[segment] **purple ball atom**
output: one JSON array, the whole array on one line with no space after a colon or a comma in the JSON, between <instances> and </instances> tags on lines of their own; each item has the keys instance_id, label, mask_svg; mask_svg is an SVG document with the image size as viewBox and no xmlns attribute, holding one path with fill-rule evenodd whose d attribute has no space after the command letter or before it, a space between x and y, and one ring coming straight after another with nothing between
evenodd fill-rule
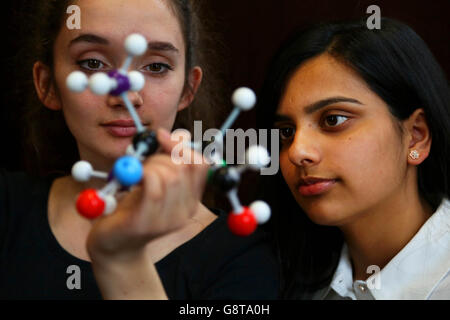
<instances>
[{"instance_id":1,"label":"purple ball atom","mask_svg":"<svg viewBox=\"0 0 450 320\"><path fill-rule=\"evenodd\" d=\"M128 76L122 74L117 70L113 70L108 73L109 77L114 79L116 80L118 85L116 89L110 92L110 94L114 96L118 96L127 91L131 88L130 82L128 78Z\"/></svg>"},{"instance_id":2,"label":"purple ball atom","mask_svg":"<svg viewBox=\"0 0 450 320\"><path fill-rule=\"evenodd\" d=\"M114 178L114 176L113 171L110 171L108 175L107 180L108 183L112 181Z\"/></svg>"},{"instance_id":3,"label":"purple ball atom","mask_svg":"<svg viewBox=\"0 0 450 320\"><path fill-rule=\"evenodd\" d=\"M107 182L109 183L115 178L114 176L114 172L112 171L110 171L107 178ZM120 189L117 191L122 192L127 192L131 190L131 187L128 187L121 185Z\"/></svg>"}]
</instances>

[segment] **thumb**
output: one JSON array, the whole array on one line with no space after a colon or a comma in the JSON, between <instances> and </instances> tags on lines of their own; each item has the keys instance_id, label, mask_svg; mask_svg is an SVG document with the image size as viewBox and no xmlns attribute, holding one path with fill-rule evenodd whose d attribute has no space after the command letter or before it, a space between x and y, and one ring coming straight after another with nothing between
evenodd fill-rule
<instances>
[{"instance_id":1,"label":"thumb","mask_svg":"<svg viewBox=\"0 0 450 320\"><path fill-rule=\"evenodd\" d=\"M161 148L164 153L171 153L174 147L180 143L180 141L174 140L173 140L171 135L170 132L163 128L159 128L157 131L157 138Z\"/></svg>"}]
</instances>

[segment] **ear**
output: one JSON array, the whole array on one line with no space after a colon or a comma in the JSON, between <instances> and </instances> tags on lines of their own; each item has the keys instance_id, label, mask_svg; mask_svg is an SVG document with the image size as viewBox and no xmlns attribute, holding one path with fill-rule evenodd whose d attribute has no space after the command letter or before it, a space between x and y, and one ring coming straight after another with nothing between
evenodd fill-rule
<instances>
[{"instance_id":1,"label":"ear","mask_svg":"<svg viewBox=\"0 0 450 320\"><path fill-rule=\"evenodd\" d=\"M51 69L43 63L39 61L33 65L33 75L34 85L38 96L40 100L44 105L46 107L52 110L61 110L61 105L60 100L56 93L54 86L51 80Z\"/></svg>"},{"instance_id":2,"label":"ear","mask_svg":"<svg viewBox=\"0 0 450 320\"><path fill-rule=\"evenodd\" d=\"M418 165L424 161L428 156L430 152L432 140L430 129L426 120L425 113L423 109L416 109L413 113L405 122L405 126L408 131L408 143L409 147L408 152L408 163L412 165ZM410 152L415 150L419 153L417 159L412 159L414 158L410 156Z\"/></svg>"},{"instance_id":3,"label":"ear","mask_svg":"<svg viewBox=\"0 0 450 320\"><path fill-rule=\"evenodd\" d=\"M202 80L203 74L202 70L198 65L190 70L188 77L190 88L185 88L181 99L178 107L178 111L180 111L184 109L189 106L192 102L199 87Z\"/></svg>"}]
</instances>

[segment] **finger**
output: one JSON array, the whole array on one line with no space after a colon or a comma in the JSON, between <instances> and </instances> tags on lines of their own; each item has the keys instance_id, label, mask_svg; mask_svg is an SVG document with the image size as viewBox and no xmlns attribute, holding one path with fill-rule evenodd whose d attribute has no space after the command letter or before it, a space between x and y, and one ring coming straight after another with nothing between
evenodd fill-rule
<instances>
[{"instance_id":1,"label":"finger","mask_svg":"<svg viewBox=\"0 0 450 320\"><path fill-rule=\"evenodd\" d=\"M157 138L163 152L170 154L175 147L176 146L180 143L182 143L177 139L172 139L172 134L171 136L170 132L163 128L159 128L157 131Z\"/></svg>"},{"instance_id":2,"label":"finger","mask_svg":"<svg viewBox=\"0 0 450 320\"><path fill-rule=\"evenodd\" d=\"M144 167L144 177L143 181L144 193L146 197L153 201L160 201L163 199L165 192L165 184L163 181L164 174L167 174L167 172L162 171L161 165L154 164L151 166Z\"/></svg>"},{"instance_id":3,"label":"finger","mask_svg":"<svg viewBox=\"0 0 450 320\"><path fill-rule=\"evenodd\" d=\"M178 198L175 199L185 199L182 201L187 201L188 198L195 198L195 201L199 200L199 193L201 197L202 190L198 190L199 183L197 181L206 180L206 176L207 170L203 169L199 170L200 165L193 165L177 164L173 163L168 155L159 154L154 156L145 163L144 172L148 172L155 171L156 167L161 176L161 180L169 197L173 195Z\"/></svg>"},{"instance_id":4,"label":"finger","mask_svg":"<svg viewBox=\"0 0 450 320\"><path fill-rule=\"evenodd\" d=\"M177 176L175 175L183 176L187 170L185 165L181 164L177 164L172 161L170 156L163 154L158 154L148 159L144 164L144 173L153 170L153 166L157 166L165 168L167 169L162 169L167 172L166 176Z\"/></svg>"},{"instance_id":5,"label":"finger","mask_svg":"<svg viewBox=\"0 0 450 320\"><path fill-rule=\"evenodd\" d=\"M153 198L150 202L153 207L156 203L158 206L157 214L153 216L152 222L149 227L152 232L161 232L165 233L170 232L180 227L185 224L188 218L192 213L193 204L195 201L191 192L192 186L189 185L187 177L182 178L172 170L164 164L154 163L151 167L149 167L153 175L157 175L161 185L160 187L163 193L162 197L158 199ZM155 212L154 207L148 210Z\"/></svg>"},{"instance_id":6,"label":"finger","mask_svg":"<svg viewBox=\"0 0 450 320\"><path fill-rule=\"evenodd\" d=\"M206 182L206 177L209 167L209 166L203 158L203 164L191 164L175 163L169 155L165 154L157 154L148 159L144 165L145 170L152 170L152 166L157 164L167 169L161 169L163 173L163 177L162 179L163 183L166 188L172 188L177 184L179 192L182 190L181 185L186 184L192 198L196 200L200 200L202 196ZM187 149L192 152L188 147Z\"/></svg>"},{"instance_id":7,"label":"finger","mask_svg":"<svg viewBox=\"0 0 450 320\"><path fill-rule=\"evenodd\" d=\"M189 164L194 163L205 163L206 161L201 154L201 150L200 152L191 148L190 140L186 134L181 134L178 132L173 133L175 134L170 134L166 129L160 128L157 132L157 137L161 147L162 153L170 154L173 158L174 162L179 163Z\"/></svg>"},{"instance_id":8,"label":"finger","mask_svg":"<svg viewBox=\"0 0 450 320\"><path fill-rule=\"evenodd\" d=\"M152 158L152 162L160 164L168 167L170 171L178 175L179 175L180 181L188 180L188 184L190 189L199 190L195 194L202 193L203 187L206 182L206 177L209 169L209 165L205 161L201 164L192 164L174 163L169 156L160 154Z\"/></svg>"}]
</instances>

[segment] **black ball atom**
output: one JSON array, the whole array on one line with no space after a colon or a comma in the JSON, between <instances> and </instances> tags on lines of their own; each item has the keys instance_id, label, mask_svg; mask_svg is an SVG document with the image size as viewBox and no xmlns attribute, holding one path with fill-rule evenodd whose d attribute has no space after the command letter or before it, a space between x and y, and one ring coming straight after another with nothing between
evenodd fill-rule
<instances>
[{"instance_id":1,"label":"black ball atom","mask_svg":"<svg viewBox=\"0 0 450 320\"><path fill-rule=\"evenodd\" d=\"M227 192L234 188L238 185L239 181L239 176L230 172L230 168L228 167L222 167L218 169L212 174L212 177L211 182L213 186L223 192Z\"/></svg>"},{"instance_id":2,"label":"black ball atom","mask_svg":"<svg viewBox=\"0 0 450 320\"><path fill-rule=\"evenodd\" d=\"M157 140L156 132L154 131L146 130L146 131L136 134L134 138L133 139L133 145L135 150L139 150L138 149L139 144L144 143L147 147L146 152L142 154L147 157L153 154L158 150L159 144Z\"/></svg>"}]
</instances>

